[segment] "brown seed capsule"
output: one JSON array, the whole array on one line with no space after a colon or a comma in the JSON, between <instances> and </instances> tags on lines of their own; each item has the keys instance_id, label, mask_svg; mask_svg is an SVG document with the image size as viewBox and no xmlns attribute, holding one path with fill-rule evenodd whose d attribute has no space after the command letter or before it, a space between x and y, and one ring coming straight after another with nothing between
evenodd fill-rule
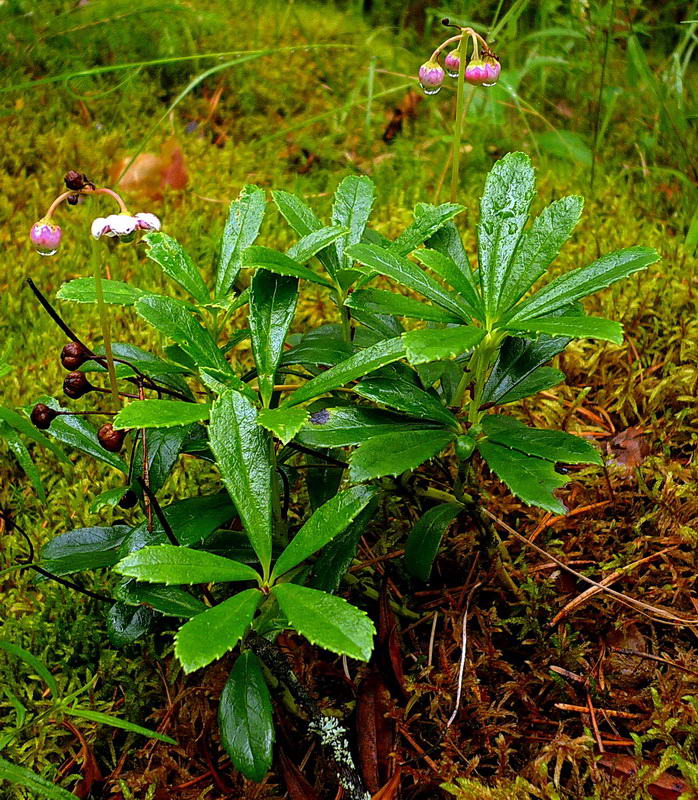
<instances>
[{"instance_id":1,"label":"brown seed capsule","mask_svg":"<svg viewBox=\"0 0 698 800\"><path fill-rule=\"evenodd\" d=\"M63 385L63 392L69 397L73 399L78 399L90 391L94 388L87 378L85 374L77 371L72 371L65 377Z\"/></svg>"},{"instance_id":2,"label":"brown seed capsule","mask_svg":"<svg viewBox=\"0 0 698 800\"><path fill-rule=\"evenodd\" d=\"M61 362L64 368L68 370L76 370L89 359L88 352L84 346L78 342L71 341L64 346L61 353Z\"/></svg>"},{"instance_id":3,"label":"brown seed capsule","mask_svg":"<svg viewBox=\"0 0 698 800\"><path fill-rule=\"evenodd\" d=\"M117 452L121 449L126 434L126 430L120 430L114 429L111 423L105 423L99 430L97 435L99 442L103 448L111 452Z\"/></svg>"},{"instance_id":4,"label":"brown seed capsule","mask_svg":"<svg viewBox=\"0 0 698 800\"><path fill-rule=\"evenodd\" d=\"M134 507L136 504L138 499L137 496L133 490L129 489L125 493L121 498L118 503L121 508L128 509Z\"/></svg>"},{"instance_id":5,"label":"brown seed capsule","mask_svg":"<svg viewBox=\"0 0 698 800\"><path fill-rule=\"evenodd\" d=\"M49 428L52 421L58 414L58 412L42 403L38 403L33 409L30 416L32 422L38 429L45 430Z\"/></svg>"}]
</instances>

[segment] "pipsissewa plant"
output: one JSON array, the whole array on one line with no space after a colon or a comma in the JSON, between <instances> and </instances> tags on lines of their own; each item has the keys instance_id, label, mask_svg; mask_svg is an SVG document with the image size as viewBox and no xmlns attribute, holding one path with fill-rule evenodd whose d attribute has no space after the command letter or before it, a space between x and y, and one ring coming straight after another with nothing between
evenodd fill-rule
<instances>
[{"instance_id":1,"label":"pipsissewa plant","mask_svg":"<svg viewBox=\"0 0 698 800\"><path fill-rule=\"evenodd\" d=\"M582 298L654 262L655 251L631 247L564 275L529 295L571 233L581 214L581 198L563 198L544 210L529 229L525 227L534 192L532 166L524 154L511 154L497 163L488 177L480 208L478 270L472 270L453 220L463 207L453 203L417 206L414 223L392 242L367 227L375 190L369 178L350 176L338 186L329 227L298 197L275 191L274 202L301 239L285 253L255 244L265 211L264 193L248 186L231 208L221 245L215 287L212 291L183 248L164 232L145 235L149 256L188 293L188 300L166 297L116 281L103 281L103 302L128 306L172 342L163 358L126 344L113 344L117 379L138 389L100 436L79 416L68 413L49 397L41 400L54 414L48 432L123 471L122 485L101 495L97 505L141 501L146 518L137 524L81 529L57 537L43 549L43 566L56 575L109 566L122 577L108 619L113 640L128 643L149 629L158 615L187 619L176 635L176 653L187 672L205 666L242 642L221 703L221 737L237 767L256 780L270 767L273 736L271 705L258 658L279 631L292 628L328 650L364 660L370 655L373 627L363 612L332 594L352 560L360 533L377 506L380 489L391 492L390 476L403 476L437 454L455 451L458 467L452 495L426 490L427 497L449 500L428 510L409 537L407 567L426 578L444 529L468 500L468 461L476 452L523 501L560 513L565 508L553 492L568 480L554 470L555 462L598 463L598 453L585 441L561 432L531 429L493 409L559 383L565 376L545 364L573 338L592 337L620 342L620 325L584 315L577 303ZM227 493L181 499L161 509L156 496L182 452L215 464ZM339 323L290 337L301 280L325 286L337 305ZM303 468L311 504L295 530L288 527L288 499ZM68 282L58 293L62 299L94 303L96 286L90 278ZM78 373L105 371L105 357L89 348ZM133 443L128 464L108 445L118 431ZM230 313L248 303L249 329L229 331ZM252 341L253 369L229 356L248 337ZM403 285L409 295L370 286L372 280L386 277ZM354 446L345 480L346 461L329 452ZM405 330L403 318L426 321L430 327ZM240 275L254 269L247 289ZM228 525L237 516L243 534ZM317 256L322 272L307 266Z\"/></svg>"}]
</instances>

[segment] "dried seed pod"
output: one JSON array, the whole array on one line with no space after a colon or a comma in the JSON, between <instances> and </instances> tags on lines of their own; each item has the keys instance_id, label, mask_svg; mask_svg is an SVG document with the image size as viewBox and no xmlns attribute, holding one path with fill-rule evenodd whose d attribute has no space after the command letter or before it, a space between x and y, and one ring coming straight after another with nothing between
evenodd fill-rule
<instances>
[{"instance_id":1,"label":"dried seed pod","mask_svg":"<svg viewBox=\"0 0 698 800\"><path fill-rule=\"evenodd\" d=\"M97 435L99 442L103 448L111 452L119 452L123 444L126 434L126 430L118 430L113 427L111 423L105 423L99 430Z\"/></svg>"},{"instance_id":2,"label":"dried seed pod","mask_svg":"<svg viewBox=\"0 0 698 800\"><path fill-rule=\"evenodd\" d=\"M72 399L78 399L95 388L89 381L87 377L84 373L77 371L72 371L64 378L63 388L63 392Z\"/></svg>"},{"instance_id":3,"label":"dried seed pod","mask_svg":"<svg viewBox=\"0 0 698 800\"><path fill-rule=\"evenodd\" d=\"M49 428L52 421L58 415L57 411L42 403L37 403L33 409L30 416L32 422L38 429L45 430Z\"/></svg>"},{"instance_id":4,"label":"dried seed pod","mask_svg":"<svg viewBox=\"0 0 698 800\"><path fill-rule=\"evenodd\" d=\"M80 342L71 341L64 346L61 353L61 362L64 368L71 371L76 370L90 358L87 350Z\"/></svg>"}]
</instances>

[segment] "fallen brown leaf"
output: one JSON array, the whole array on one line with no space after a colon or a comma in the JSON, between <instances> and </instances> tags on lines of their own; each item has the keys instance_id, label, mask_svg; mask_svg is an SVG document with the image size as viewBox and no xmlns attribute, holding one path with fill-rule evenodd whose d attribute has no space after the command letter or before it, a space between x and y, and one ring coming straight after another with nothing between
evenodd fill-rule
<instances>
[{"instance_id":1,"label":"fallen brown leaf","mask_svg":"<svg viewBox=\"0 0 698 800\"><path fill-rule=\"evenodd\" d=\"M688 783L679 778L671 775L667 772L663 772L648 785L648 791L655 800L676 800L689 789ZM598 763L616 777L629 778L637 774L640 767L647 766L647 764L638 763L636 759L631 756L620 754L604 754Z\"/></svg>"},{"instance_id":2,"label":"fallen brown leaf","mask_svg":"<svg viewBox=\"0 0 698 800\"><path fill-rule=\"evenodd\" d=\"M641 428L635 427L630 427L616 435L608 444L608 449L609 453L617 463L627 467L632 468L639 466L644 460L650 452L650 446Z\"/></svg>"},{"instance_id":3,"label":"fallen brown leaf","mask_svg":"<svg viewBox=\"0 0 698 800\"><path fill-rule=\"evenodd\" d=\"M391 705L390 693L380 673L374 670L365 677L359 687L357 697L356 723L359 761L363 778L368 789L373 793L378 791L389 775L390 755L394 748L394 722L386 717Z\"/></svg>"}]
</instances>

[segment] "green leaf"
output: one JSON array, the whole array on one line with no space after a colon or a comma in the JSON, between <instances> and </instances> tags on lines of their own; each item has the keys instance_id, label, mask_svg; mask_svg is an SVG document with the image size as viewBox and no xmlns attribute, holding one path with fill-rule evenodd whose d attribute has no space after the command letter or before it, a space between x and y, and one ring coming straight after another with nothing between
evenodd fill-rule
<instances>
[{"instance_id":1,"label":"green leaf","mask_svg":"<svg viewBox=\"0 0 698 800\"><path fill-rule=\"evenodd\" d=\"M134 305L136 301L150 293L132 285L116 280L102 278L102 288L105 303L126 306ZM58 299L81 303L97 303L96 297L95 282L93 277L83 277L66 282L59 289L56 295Z\"/></svg>"},{"instance_id":2,"label":"green leaf","mask_svg":"<svg viewBox=\"0 0 698 800\"><path fill-rule=\"evenodd\" d=\"M151 491L157 493L164 485L172 470L177 462L179 455L188 439L192 438L198 431L202 437L205 433L205 427L197 425L190 425L167 428L150 428L146 430L146 446L148 466L148 473ZM141 495L142 491L137 480L143 473L143 448L142 437L139 436L132 459L131 484L136 494Z\"/></svg>"},{"instance_id":3,"label":"green leaf","mask_svg":"<svg viewBox=\"0 0 698 800\"><path fill-rule=\"evenodd\" d=\"M286 352L282 358L282 364L302 364L316 366L332 366L344 360L353 354L353 349L351 345L342 339L339 330L336 326L322 326L303 335L298 344Z\"/></svg>"},{"instance_id":4,"label":"green leaf","mask_svg":"<svg viewBox=\"0 0 698 800\"><path fill-rule=\"evenodd\" d=\"M311 642L335 653L366 661L370 658L375 629L371 620L365 613L344 600L321 591L290 583L276 584L271 590L291 627L304 636Z\"/></svg>"},{"instance_id":5,"label":"green leaf","mask_svg":"<svg viewBox=\"0 0 698 800\"><path fill-rule=\"evenodd\" d=\"M147 296L140 299L135 306L137 313L159 331L179 345L193 360L199 368L217 371L226 375L233 375L231 368L210 335L181 304L170 298L155 296Z\"/></svg>"},{"instance_id":6,"label":"green leaf","mask_svg":"<svg viewBox=\"0 0 698 800\"><path fill-rule=\"evenodd\" d=\"M468 320L472 317L468 307L455 292L450 292L426 272L411 261L388 250L369 244L357 244L348 249L348 254L377 273L391 278L410 289L421 294L461 319Z\"/></svg>"},{"instance_id":7,"label":"green leaf","mask_svg":"<svg viewBox=\"0 0 698 800\"><path fill-rule=\"evenodd\" d=\"M186 425L208 419L210 412L210 405L206 403L191 403L175 400L145 399L131 402L120 410L113 421L114 428L120 429L143 428L165 428Z\"/></svg>"},{"instance_id":8,"label":"green leaf","mask_svg":"<svg viewBox=\"0 0 698 800\"><path fill-rule=\"evenodd\" d=\"M324 408L310 416L309 422L298 435L298 441L307 446L317 448L333 448L357 445L376 437L391 433L398 435L410 431L427 429L433 432L435 427L433 423L413 420L385 411L363 407L346 406Z\"/></svg>"},{"instance_id":9,"label":"green leaf","mask_svg":"<svg viewBox=\"0 0 698 800\"><path fill-rule=\"evenodd\" d=\"M412 529L406 541L405 548L405 566L410 574L424 581L429 580L433 563L439 548L442 539L449 526L463 508L462 506L454 503L446 503L431 508L419 519Z\"/></svg>"},{"instance_id":10,"label":"green leaf","mask_svg":"<svg viewBox=\"0 0 698 800\"><path fill-rule=\"evenodd\" d=\"M59 576L87 570L112 566L118 562L122 545L132 530L127 525L116 525L111 527L90 527L80 528L58 535L43 546L40 552L40 562L42 567Z\"/></svg>"},{"instance_id":11,"label":"green leaf","mask_svg":"<svg viewBox=\"0 0 698 800\"><path fill-rule=\"evenodd\" d=\"M598 451L592 444L581 438L561 431L534 429L509 416L499 415L486 415L481 425L489 440L537 457L554 462L558 461L571 464L590 463L601 465L603 461Z\"/></svg>"},{"instance_id":12,"label":"green leaf","mask_svg":"<svg viewBox=\"0 0 698 800\"><path fill-rule=\"evenodd\" d=\"M460 295L460 304L463 309L468 312L469 317L484 320L484 315L482 311L482 302L472 284L472 277L465 277L470 273L470 269L466 262L467 273L448 256L436 250L426 249L420 249L414 254L418 261L441 277L445 281Z\"/></svg>"},{"instance_id":13,"label":"green leaf","mask_svg":"<svg viewBox=\"0 0 698 800\"><path fill-rule=\"evenodd\" d=\"M285 444L292 440L305 424L309 417L309 412L304 408L299 407L291 408L282 407L284 408L264 409L258 413L257 419L257 423L271 432Z\"/></svg>"},{"instance_id":14,"label":"green leaf","mask_svg":"<svg viewBox=\"0 0 698 800\"><path fill-rule=\"evenodd\" d=\"M188 254L176 239L162 232L152 232L142 237L147 245L146 256L158 264L164 272L178 283L201 304L209 302L210 298L208 289L199 271Z\"/></svg>"},{"instance_id":15,"label":"green leaf","mask_svg":"<svg viewBox=\"0 0 698 800\"><path fill-rule=\"evenodd\" d=\"M114 647L124 647L130 645L150 632L154 625L156 617L155 612L146 606L133 607L117 601L107 612L107 632L109 640Z\"/></svg>"},{"instance_id":16,"label":"green leaf","mask_svg":"<svg viewBox=\"0 0 698 800\"><path fill-rule=\"evenodd\" d=\"M458 357L475 347L482 339L485 333L483 329L471 326L458 326L440 329L425 329L408 331L401 336L405 346L408 361L415 365L445 359Z\"/></svg>"},{"instance_id":17,"label":"green leaf","mask_svg":"<svg viewBox=\"0 0 698 800\"><path fill-rule=\"evenodd\" d=\"M175 586L150 585L137 582L129 579L120 583L116 590L116 596L120 601L129 605L146 605L164 615L169 616L190 618L206 610L207 606L200 600L188 592Z\"/></svg>"},{"instance_id":18,"label":"green leaf","mask_svg":"<svg viewBox=\"0 0 698 800\"><path fill-rule=\"evenodd\" d=\"M363 443L350 456L350 477L353 482L360 482L389 475L396 476L415 468L447 447L455 438L456 434L435 428L434 430L409 431L378 436Z\"/></svg>"},{"instance_id":19,"label":"green leaf","mask_svg":"<svg viewBox=\"0 0 698 800\"><path fill-rule=\"evenodd\" d=\"M246 632L264 595L257 589L247 589L226 600L191 619L181 627L176 635L175 653L186 673L193 672L219 658L234 647Z\"/></svg>"},{"instance_id":20,"label":"green leaf","mask_svg":"<svg viewBox=\"0 0 698 800\"><path fill-rule=\"evenodd\" d=\"M471 268L467 254L455 222L449 221L424 242L427 249L436 251L448 257L462 275L464 280L469 284L470 289L461 291L462 282L458 278L458 286L453 283L454 288L458 289L465 298L470 297L475 308L482 312L482 301L478 292L476 278ZM435 207L428 204L418 204L417 209L420 214L424 211L432 211ZM421 252L415 254L419 259ZM451 267L449 273L453 272Z\"/></svg>"},{"instance_id":21,"label":"green leaf","mask_svg":"<svg viewBox=\"0 0 698 800\"><path fill-rule=\"evenodd\" d=\"M111 508L117 505L129 488L128 486L118 486L100 493L93 500L89 507L89 512L95 514L106 508Z\"/></svg>"},{"instance_id":22,"label":"green leaf","mask_svg":"<svg viewBox=\"0 0 698 800\"><path fill-rule=\"evenodd\" d=\"M513 392L539 368L557 354L563 351L569 342L569 338L557 338L541 335L534 340L518 337L508 337L502 344L498 358L485 386L482 400L483 404L496 404L504 401L504 397Z\"/></svg>"},{"instance_id":23,"label":"green leaf","mask_svg":"<svg viewBox=\"0 0 698 800\"><path fill-rule=\"evenodd\" d=\"M623 344L623 329L620 323L601 318L581 315L569 316L546 317L541 319L523 320L509 323L504 326L505 330L518 332L539 333L555 336L562 336L572 338L594 338L612 342L616 344Z\"/></svg>"},{"instance_id":24,"label":"green leaf","mask_svg":"<svg viewBox=\"0 0 698 800\"><path fill-rule=\"evenodd\" d=\"M458 214L464 210L464 206L453 203L445 203L440 205L428 207L423 206L419 207L413 223L392 243L390 248L395 254L405 256L415 250L418 246L431 237Z\"/></svg>"},{"instance_id":25,"label":"green leaf","mask_svg":"<svg viewBox=\"0 0 698 800\"><path fill-rule=\"evenodd\" d=\"M430 419L450 427L457 427L457 421L453 414L448 410L436 396L407 381L388 378L375 377L364 380L355 387L355 392L360 396L373 401L404 412L414 417Z\"/></svg>"},{"instance_id":26,"label":"green leaf","mask_svg":"<svg viewBox=\"0 0 698 800\"><path fill-rule=\"evenodd\" d=\"M284 407L298 404L338 388L381 367L398 360L404 356L405 350L403 343L399 336L379 342L356 353L354 355L322 373L305 384L286 398Z\"/></svg>"},{"instance_id":27,"label":"green leaf","mask_svg":"<svg viewBox=\"0 0 698 800\"><path fill-rule=\"evenodd\" d=\"M259 390L264 406L268 408L273 392L274 378L282 356L286 337L294 316L298 299L298 280L290 277L280 276L264 270L258 270L252 279L249 306L249 323L251 332L252 346L258 377Z\"/></svg>"},{"instance_id":28,"label":"green leaf","mask_svg":"<svg viewBox=\"0 0 698 800\"><path fill-rule=\"evenodd\" d=\"M4 438L11 452L12 452L34 487L39 497L42 501L46 501L46 496L39 471L32 459L28 449L15 430L5 423L4 421L0 420L0 438Z\"/></svg>"},{"instance_id":29,"label":"green leaf","mask_svg":"<svg viewBox=\"0 0 698 800\"><path fill-rule=\"evenodd\" d=\"M280 212L294 231L303 238L323 228L322 223L312 209L301 200L293 195L283 191L272 191L272 197ZM335 248L328 247L316 254L330 276L334 279L340 267L340 263Z\"/></svg>"},{"instance_id":30,"label":"green leaf","mask_svg":"<svg viewBox=\"0 0 698 800\"><path fill-rule=\"evenodd\" d=\"M52 452L58 459L67 464L71 463L62 449L54 442L43 434L24 416L11 409L0 406L0 421L4 422L11 427L27 438Z\"/></svg>"},{"instance_id":31,"label":"green leaf","mask_svg":"<svg viewBox=\"0 0 698 800\"><path fill-rule=\"evenodd\" d=\"M345 305L351 308L376 314L390 314L443 323L457 323L461 321L461 317L418 299L402 295L396 292L370 288L356 290L348 296Z\"/></svg>"},{"instance_id":32,"label":"green leaf","mask_svg":"<svg viewBox=\"0 0 698 800\"><path fill-rule=\"evenodd\" d=\"M375 199L375 186L372 180L366 176L359 176L351 175L344 178L339 185L335 193L332 214L332 223L348 229L348 233L336 241L335 247L340 268L345 269L351 268L353 262L351 258L345 254L345 250L352 245L361 242Z\"/></svg>"},{"instance_id":33,"label":"green leaf","mask_svg":"<svg viewBox=\"0 0 698 800\"><path fill-rule=\"evenodd\" d=\"M480 205L480 217L477 229L478 233L479 275L487 318L495 319L499 308L500 292L510 270L510 265L528 217L529 209L535 193L535 174L529 158L525 153L508 153L497 162L487 176L484 192Z\"/></svg>"},{"instance_id":34,"label":"green leaf","mask_svg":"<svg viewBox=\"0 0 698 800\"><path fill-rule=\"evenodd\" d=\"M242 263L242 254L257 238L265 212L266 203L264 191L253 185L245 185L238 198L230 204L228 219L223 233L216 278L215 295L217 299L225 297L230 291L239 273Z\"/></svg>"},{"instance_id":35,"label":"green leaf","mask_svg":"<svg viewBox=\"0 0 698 800\"><path fill-rule=\"evenodd\" d=\"M257 411L247 399L234 391L228 389L213 404L209 429L210 444L220 470L223 481L237 509L266 576L271 560L273 472L271 457L271 443L268 433L257 424Z\"/></svg>"},{"instance_id":36,"label":"green leaf","mask_svg":"<svg viewBox=\"0 0 698 800\"><path fill-rule=\"evenodd\" d=\"M296 243L289 248L286 253L287 256L300 264L305 264L330 245L334 243L347 232L347 228L340 226L327 226L312 232L303 237Z\"/></svg>"},{"instance_id":37,"label":"green leaf","mask_svg":"<svg viewBox=\"0 0 698 800\"><path fill-rule=\"evenodd\" d=\"M512 260L504 283L500 287L498 306L500 312L506 311L520 299L547 270L571 235L581 216L584 201L582 197L569 195L553 202L535 219L530 229L524 233Z\"/></svg>"},{"instance_id":38,"label":"green leaf","mask_svg":"<svg viewBox=\"0 0 698 800\"><path fill-rule=\"evenodd\" d=\"M10 762L0 757L0 780L8 782L16 786L20 786L30 791L32 797L44 800L76 800L76 795L52 783L30 770Z\"/></svg>"},{"instance_id":39,"label":"green leaf","mask_svg":"<svg viewBox=\"0 0 698 800\"><path fill-rule=\"evenodd\" d=\"M285 254L267 247L254 245L246 250L243 257L243 267L267 270L279 275L298 278L332 288L332 284L309 268L300 264Z\"/></svg>"},{"instance_id":40,"label":"green leaf","mask_svg":"<svg viewBox=\"0 0 698 800\"><path fill-rule=\"evenodd\" d=\"M50 423L49 434L63 444L77 449L114 467L124 473L128 473L128 466L118 455L102 448L97 438L97 430L81 416L71 414L57 417ZM69 411L59 404L54 398L44 396L39 398L37 402L41 402L58 411Z\"/></svg>"},{"instance_id":41,"label":"green leaf","mask_svg":"<svg viewBox=\"0 0 698 800\"><path fill-rule=\"evenodd\" d=\"M64 705L61 709L64 714L117 728L142 735L146 737L174 745L178 743L172 738L153 730L107 714L79 707L66 707Z\"/></svg>"},{"instance_id":42,"label":"green leaf","mask_svg":"<svg viewBox=\"0 0 698 800\"><path fill-rule=\"evenodd\" d=\"M186 547L201 541L222 525L236 516L236 511L226 493L219 494L196 496L173 502L163 508L163 512L179 544ZM145 546L164 543L168 541L160 522L155 518L153 522L153 530L149 533L147 520L133 529L121 548L121 557Z\"/></svg>"},{"instance_id":43,"label":"green leaf","mask_svg":"<svg viewBox=\"0 0 698 800\"><path fill-rule=\"evenodd\" d=\"M643 269L659 260L659 254L653 249L639 246L623 249L604 256L588 266L575 269L560 276L514 308L513 313L508 318L509 322L532 319L543 314L549 314Z\"/></svg>"},{"instance_id":44,"label":"green leaf","mask_svg":"<svg viewBox=\"0 0 698 800\"><path fill-rule=\"evenodd\" d=\"M0 640L0 649L19 659L29 666L46 684L52 693L54 700L58 699L59 695L58 686L54 677L45 664L30 652L15 644L4 640Z\"/></svg>"},{"instance_id":45,"label":"green leaf","mask_svg":"<svg viewBox=\"0 0 698 800\"><path fill-rule=\"evenodd\" d=\"M570 480L570 476L556 472L553 462L527 455L517 450L489 441L481 441L478 445L478 450L489 467L507 486L511 491L528 505L538 506L554 514L565 514L566 509L563 503L552 494L554 490L563 486Z\"/></svg>"},{"instance_id":46,"label":"green leaf","mask_svg":"<svg viewBox=\"0 0 698 800\"><path fill-rule=\"evenodd\" d=\"M497 402L500 405L511 403L538 393L558 385L565 381L566 376L561 370L550 367L540 367L518 382L516 386L509 391L503 394Z\"/></svg>"},{"instance_id":47,"label":"green leaf","mask_svg":"<svg viewBox=\"0 0 698 800\"><path fill-rule=\"evenodd\" d=\"M218 716L221 744L230 757L236 769L249 779L258 782L263 779L271 767L273 754L274 732L273 713L271 699L260 661L252 651L247 650L238 655L221 695Z\"/></svg>"},{"instance_id":48,"label":"green leaf","mask_svg":"<svg viewBox=\"0 0 698 800\"><path fill-rule=\"evenodd\" d=\"M282 575L303 561L322 547L347 528L354 519L373 498L377 490L362 486L356 486L340 492L315 511L290 542L277 560L272 573L272 579Z\"/></svg>"},{"instance_id":49,"label":"green leaf","mask_svg":"<svg viewBox=\"0 0 698 800\"><path fill-rule=\"evenodd\" d=\"M174 585L189 585L201 583L243 581L260 579L258 573L247 565L200 550L163 544L156 546L147 546L123 558L113 569L116 573L142 581L152 583L161 583L167 586Z\"/></svg>"}]
</instances>

